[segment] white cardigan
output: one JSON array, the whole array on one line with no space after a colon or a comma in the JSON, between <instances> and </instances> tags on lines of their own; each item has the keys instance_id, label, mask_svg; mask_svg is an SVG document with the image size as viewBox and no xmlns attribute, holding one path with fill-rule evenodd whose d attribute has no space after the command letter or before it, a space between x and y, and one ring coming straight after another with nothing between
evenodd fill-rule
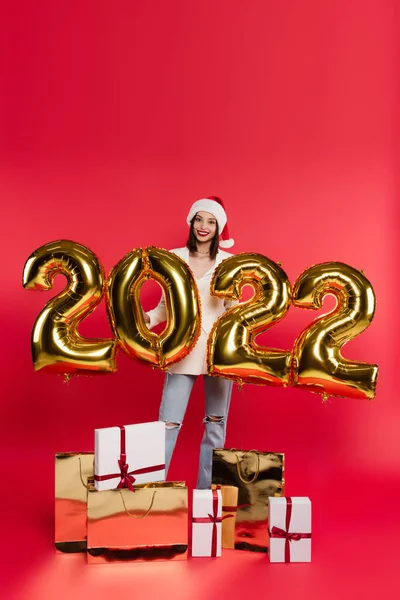
<instances>
[{"instance_id":1,"label":"white cardigan","mask_svg":"<svg viewBox=\"0 0 400 600\"><path fill-rule=\"evenodd\" d=\"M216 267L224 260L233 255L219 249L216 258L215 265L208 270L200 279L195 278L199 293L202 312L202 326L200 335L194 347L186 358L171 366L168 372L175 374L185 374L198 375L207 373L206 358L208 336L213 325L219 316L223 314L227 308L237 303L237 301L229 301L214 297L210 295L210 284L213 273ZM165 321L167 317L164 297L163 296L157 307L147 313L150 319L149 327L150 329L160 323ZM169 250L181 258L189 265L189 249L185 247Z\"/></svg>"}]
</instances>

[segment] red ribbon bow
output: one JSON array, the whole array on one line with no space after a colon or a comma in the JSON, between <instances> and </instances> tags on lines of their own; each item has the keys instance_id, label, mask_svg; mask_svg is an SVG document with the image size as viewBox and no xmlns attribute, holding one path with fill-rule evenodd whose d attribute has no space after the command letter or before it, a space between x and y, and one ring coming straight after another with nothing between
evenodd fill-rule
<instances>
[{"instance_id":1,"label":"red ribbon bow","mask_svg":"<svg viewBox=\"0 0 400 600\"><path fill-rule=\"evenodd\" d=\"M122 457L118 460L118 464L120 468L121 478L118 484L117 488L128 488L134 492L133 484L136 480L133 475L134 471L130 473L128 471L129 466L126 462L126 455L120 456Z\"/></svg>"},{"instance_id":2,"label":"red ribbon bow","mask_svg":"<svg viewBox=\"0 0 400 600\"><path fill-rule=\"evenodd\" d=\"M124 426L120 426L120 456L118 463L120 469L120 473L104 475L95 475L94 478L97 481L105 481L120 476L120 480L116 489L127 488L134 492L135 490L133 484L137 479L132 475L148 473L164 469L166 464L157 465L129 471L129 466L126 460L126 432Z\"/></svg>"},{"instance_id":3,"label":"red ribbon bow","mask_svg":"<svg viewBox=\"0 0 400 600\"><path fill-rule=\"evenodd\" d=\"M218 496L217 489L212 489L213 503L213 515L209 514L208 513L208 517L203 517L193 518L192 521L194 523L213 523L212 535L211 550L211 557L217 557L217 524L223 521L224 519L234 517L232 514L226 515L222 517L218 517Z\"/></svg>"},{"instance_id":4,"label":"red ribbon bow","mask_svg":"<svg viewBox=\"0 0 400 600\"><path fill-rule=\"evenodd\" d=\"M290 542L294 541L298 541L301 539L311 539L311 533L295 533L289 532L291 518L292 512L292 497L286 497L286 517L285 522L286 530L273 526L269 533L270 537L275 538L285 538L285 561L286 563L290 562Z\"/></svg>"}]
</instances>

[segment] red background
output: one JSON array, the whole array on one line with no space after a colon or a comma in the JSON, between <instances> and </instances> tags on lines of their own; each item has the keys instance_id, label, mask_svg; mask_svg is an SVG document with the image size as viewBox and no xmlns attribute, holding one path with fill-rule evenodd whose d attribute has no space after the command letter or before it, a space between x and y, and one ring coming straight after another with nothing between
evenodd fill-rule
<instances>
[{"instance_id":1,"label":"red background","mask_svg":"<svg viewBox=\"0 0 400 600\"><path fill-rule=\"evenodd\" d=\"M2 597L24 599L105 597L111 594L183 598L254 595L305 598L389 597L397 575L400 477L398 376L398 185L398 18L394 0L344 0L160 1L140 2L14 2L2 9L0 192L2 200L1 332L2 406L1 432L2 502ZM56 451L91 450L95 427L157 419L163 375L119 354L116 375L74 378L68 385L59 377L32 372L29 337L35 318L52 294L24 291L20 282L24 261L41 244L60 238L73 239L92 248L108 271L130 248L149 245L171 248L186 243L186 211L194 199L214 193L225 199L236 252L256 251L282 263L292 282L310 264L338 259L365 271L377 294L377 312L372 326L344 349L346 357L380 364L376 399L372 402L333 398L323 405L318 396L299 390L250 386L234 391L226 446L286 452L287 494L310 496L313 502L313 562L309 565L270 565L265 556L227 550L220 560L199 559L177 564L87 567L83 556L55 556L53 549L53 456ZM203 408L200 384L196 385L169 475L195 484ZM314 314L292 308L286 318L264 340L287 350ZM81 332L98 337L111 335L103 305L82 326ZM145 308L155 302L154 290L146 289ZM65 281L59 277L54 290L61 290Z\"/></svg>"}]
</instances>

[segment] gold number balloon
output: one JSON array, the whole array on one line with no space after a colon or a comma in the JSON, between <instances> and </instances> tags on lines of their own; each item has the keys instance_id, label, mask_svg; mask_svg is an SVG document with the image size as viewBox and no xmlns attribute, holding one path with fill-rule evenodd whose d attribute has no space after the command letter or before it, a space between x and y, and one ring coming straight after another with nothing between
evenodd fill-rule
<instances>
[{"instance_id":1,"label":"gold number balloon","mask_svg":"<svg viewBox=\"0 0 400 600\"><path fill-rule=\"evenodd\" d=\"M23 273L23 286L30 290L51 290L56 274L64 274L67 279L67 286L61 293L47 303L37 318L32 333L32 352L34 369L66 374L88 372L115 372L116 341L112 339L90 339L81 336L77 330L80 322L92 312L101 301L104 291L104 280L103 271L95 255L86 247L72 241L58 240L44 245L33 252L26 262Z\"/></svg>"},{"instance_id":2,"label":"gold number balloon","mask_svg":"<svg viewBox=\"0 0 400 600\"><path fill-rule=\"evenodd\" d=\"M254 290L254 296L242 304L232 307L217 320L210 334L208 343L207 362L209 374L224 377L242 383L268 384L278 386L287 385L290 371L290 352L278 349L262 348L256 344L255 339L258 334L267 330L284 317L289 307L290 299L290 284L287 276L281 267L261 254L243 253L231 257L222 262L214 274L211 283L211 294L220 298L239 300L243 285L250 285Z\"/></svg>"},{"instance_id":3,"label":"gold number balloon","mask_svg":"<svg viewBox=\"0 0 400 600\"><path fill-rule=\"evenodd\" d=\"M373 319L375 308L375 296L370 283L361 272L343 263L331 262L313 266L302 273L295 283L293 291L293 304L297 307L309 309L320 309L325 294L333 294L337 300L337 306L333 311L314 320L300 335L296 341L293 350L293 385L305 387L311 391L327 395L355 398L374 398L378 371L377 365L351 361L344 359L341 354L342 346L365 330Z\"/></svg>"},{"instance_id":4,"label":"gold number balloon","mask_svg":"<svg viewBox=\"0 0 400 600\"><path fill-rule=\"evenodd\" d=\"M139 248L132 251L114 267L109 278L108 307L115 334L122 350L131 358L137 358L154 366L164 369L181 360L188 354L197 340L201 329L201 312L198 292L194 277L183 260L173 253L154 247L143 249ZM140 289L143 283L150 278L158 282L163 289L167 316L167 326L161 334L157 335L149 330L145 324L140 302Z\"/></svg>"}]
</instances>

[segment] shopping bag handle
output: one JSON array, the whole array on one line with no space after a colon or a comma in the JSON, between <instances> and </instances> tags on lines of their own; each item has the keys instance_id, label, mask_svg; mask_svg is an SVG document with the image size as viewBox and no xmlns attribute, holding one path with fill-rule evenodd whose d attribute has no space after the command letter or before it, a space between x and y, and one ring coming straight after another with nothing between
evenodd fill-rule
<instances>
[{"instance_id":1,"label":"shopping bag handle","mask_svg":"<svg viewBox=\"0 0 400 600\"><path fill-rule=\"evenodd\" d=\"M84 489L88 489L88 485L86 484L85 483L83 478L82 471L81 457L82 456L78 455L79 465L79 472L80 478L82 485L86 488Z\"/></svg>"},{"instance_id":2,"label":"shopping bag handle","mask_svg":"<svg viewBox=\"0 0 400 600\"><path fill-rule=\"evenodd\" d=\"M257 462L257 467L253 477L251 479L247 480L243 477L240 471L240 466L238 453L234 452L237 462L236 461L237 472L239 477L242 482L246 484L253 483L258 477L260 470L260 457L257 451L253 450L249 450L251 451L244 452L243 456L252 452L256 452Z\"/></svg>"},{"instance_id":3,"label":"shopping bag handle","mask_svg":"<svg viewBox=\"0 0 400 600\"><path fill-rule=\"evenodd\" d=\"M144 514L140 515L135 515L130 513L125 503L124 497L122 491L120 490L119 492L121 497L124 508L127 514L132 518L143 518L147 516L150 512L153 506L156 492L156 489L153 493L149 508L148 509ZM135 492L138 493L138 490ZM131 498L131 493L130 496Z\"/></svg>"}]
</instances>

